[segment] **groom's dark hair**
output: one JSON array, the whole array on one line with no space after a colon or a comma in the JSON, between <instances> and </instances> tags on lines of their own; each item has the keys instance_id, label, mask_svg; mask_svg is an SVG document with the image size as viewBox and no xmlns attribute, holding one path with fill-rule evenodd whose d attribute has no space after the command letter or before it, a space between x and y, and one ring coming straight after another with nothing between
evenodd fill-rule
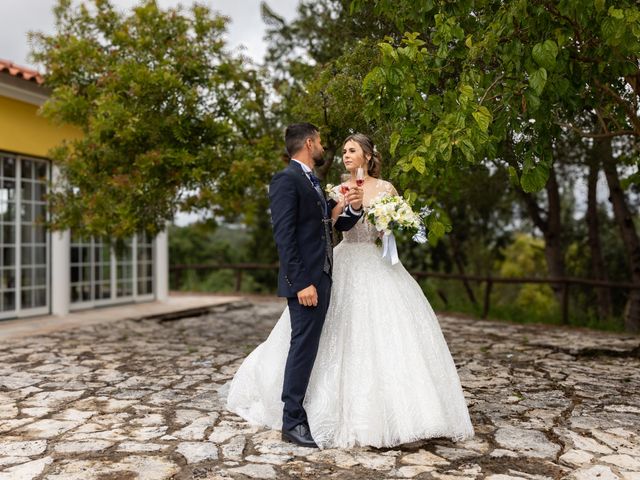
<instances>
[{"instance_id":1,"label":"groom's dark hair","mask_svg":"<svg viewBox=\"0 0 640 480\"><path fill-rule=\"evenodd\" d=\"M296 153L301 150L307 138L314 137L320 132L317 126L307 122L290 124L286 129L285 134L285 146L288 154L291 158Z\"/></svg>"}]
</instances>

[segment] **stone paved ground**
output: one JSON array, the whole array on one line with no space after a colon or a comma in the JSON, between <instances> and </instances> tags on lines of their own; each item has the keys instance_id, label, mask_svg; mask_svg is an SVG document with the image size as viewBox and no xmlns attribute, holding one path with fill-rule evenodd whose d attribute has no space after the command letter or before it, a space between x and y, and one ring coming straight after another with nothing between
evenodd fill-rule
<instances>
[{"instance_id":1,"label":"stone paved ground","mask_svg":"<svg viewBox=\"0 0 640 480\"><path fill-rule=\"evenodd\" d=\"M476 430L476 438L456 445L444 439L431 439L391 449L316 450L296 447L279 441L279 433L250 426L225 410L215 390L231 378L244 356L266 336L284 305L280 302L242 302L219 308L208 316L165 322L146 320L114 323L0 342L0 479L98 480L165 479L309 479L313 478L360 479L406 478L455 480L488 478L492 480L566 478L640 480L640 337L624 336L540 326L522 326L445 316L440 320L459 370Z\"/></svg>"}]
</instances>

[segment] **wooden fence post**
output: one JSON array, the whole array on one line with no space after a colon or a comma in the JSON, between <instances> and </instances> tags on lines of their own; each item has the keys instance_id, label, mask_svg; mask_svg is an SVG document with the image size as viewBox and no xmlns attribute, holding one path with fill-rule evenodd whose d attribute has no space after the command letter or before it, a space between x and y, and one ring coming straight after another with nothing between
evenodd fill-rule
<instances>
[{"instance_id":1,"label":"wooden fence post","mask_svg":"<svg viewBox=\"0 0 640 480\"><path fill-rule=\"evenodd\" d=\"M241 290L242 280L243 270L239 267L236 271L236 275L235 292L240 292Z\"/></svg>"},{"instance_id":2,"label":"wooden fence post","mask_svg":"<svg viewBox=\"0 0 640 480\"><path fill-rule=\"evenodd\" d=\"M490 306L490 298L493 282L490 276L486 279L486 283L484 295L484 301L482 317L484 319L486 319L488 315Z\"/></svg>"},{"instance_id":3,"label":"wooden fence post","mask_svg":"<svg viewBox=\"0 0 640 480\"><path fill-rule=\"evenodd\" d=\"M570 284L567 280L563 282L562 297L562 320L563 324L568 325L569 323L569 288Z\"/></svg>"}]
</instances>

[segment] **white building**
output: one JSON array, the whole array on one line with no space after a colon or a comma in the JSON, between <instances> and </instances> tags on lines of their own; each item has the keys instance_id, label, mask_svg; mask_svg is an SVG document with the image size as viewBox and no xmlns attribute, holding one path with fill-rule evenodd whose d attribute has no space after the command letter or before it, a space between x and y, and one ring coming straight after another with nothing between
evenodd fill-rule
<instances>
[{"instance_id":1,"label":"white building","mask_svg":"<svg viewBox=\"0 0 640 480\"><path fill-rule=\"evenodd\" d=\"M48 214L45 196L50 181L56 174L56 166L47 157L47 152L65 138L72 138L80 134L72 127L54 125L37 115L37 109L47 99L48 91L42 86L43 78L36 72L0 59L0 319L49 314L64 315L70 311L114 304L166 299L168 294L168 245L166 232L153 239L141 235L128 239L121 248L116 249L108 242L98 239L77 238L70 232L50 232L40 223Z\"/></svg>"}]
</instances>

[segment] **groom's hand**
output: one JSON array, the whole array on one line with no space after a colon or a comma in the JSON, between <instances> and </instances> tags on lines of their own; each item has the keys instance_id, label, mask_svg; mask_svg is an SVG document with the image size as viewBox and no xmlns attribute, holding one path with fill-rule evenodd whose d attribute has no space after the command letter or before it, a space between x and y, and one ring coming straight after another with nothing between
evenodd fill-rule
<instances>
[{"instance_id":1,"label":"groom's hand","mask_svg":"<svg viewBox=\"0 0 640 480\"><path fill-rule=\"evenodd\" d=\"M300 304L304 306L317 306L318 302L317 290L314 285L311 285L302 290L297 293L298 299Z\"/></svg>"},{"instance_id":2,"label":"groom's hand","mask_svg":"<svg viewBox=\"0 0 640 480\"><path fill-rule=\"evenodd\" d=\"M351 206L354 210L360 210L362 206L363 200L364 190L360 187L353 187L349 189L349 190L346 196L347 197L347 201Z\"/></svg>"}]
</instances>

